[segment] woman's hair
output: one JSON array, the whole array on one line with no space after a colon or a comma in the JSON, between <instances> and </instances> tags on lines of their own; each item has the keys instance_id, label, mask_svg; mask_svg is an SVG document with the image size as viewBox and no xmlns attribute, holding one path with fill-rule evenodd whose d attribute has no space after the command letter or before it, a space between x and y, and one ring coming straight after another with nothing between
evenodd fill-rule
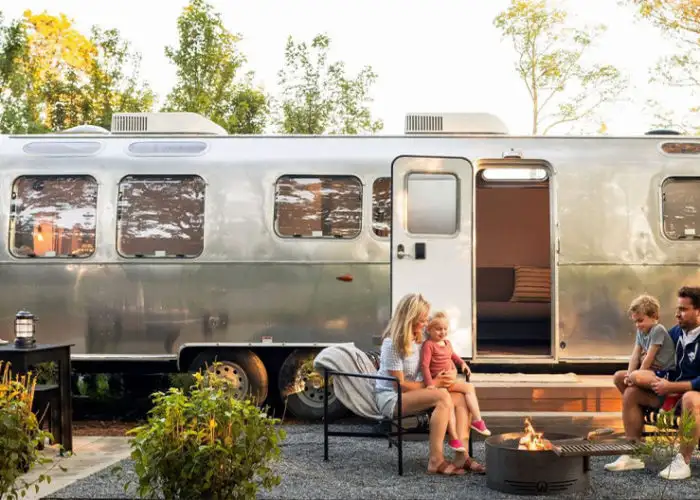
<instances>
[{"instance_id":1,"label":"woman's hair","mask_svg":"<svg viewBox=\"0 0 700 500\"><path fill-rule=\"evenodd\" d=\"M421 314L427 314L431 306L421 294L408 294L401 299L396 307L394 314L382 335L382 339L391 338L394 347L397 351L402 359L411 354L411 347L414 340L414 325Z\"/></svg>"},{"instance_id":2,"label":"woman's hair","mask_svg":"<svg viewBox=\"0 0 700 500\"><path fill-rule=\"evenodd\" d=\"M446 313L441 311L437 312L431 317L427 326L427 330L429 331L439 323L445 323L449 328L449 322Z\"/></svg>"},{"instance_id":3,"label":"woman's hair","mask_svg":"<svg viewBox=\"0 0 700 500\"><path fill-rule=\"evenodd\" d=\"M633 300L629 307L628 313L630 314L635 313L644 315L654 319L659 319L660 315L660 304L657 299L649 295L641 295Z\"/></svg>"}]
</instances>

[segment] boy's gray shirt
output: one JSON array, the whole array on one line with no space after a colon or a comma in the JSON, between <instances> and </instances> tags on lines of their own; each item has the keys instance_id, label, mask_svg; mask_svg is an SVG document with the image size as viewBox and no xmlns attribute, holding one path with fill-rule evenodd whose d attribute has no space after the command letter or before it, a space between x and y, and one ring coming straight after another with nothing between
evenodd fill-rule
<instances>
[{"instance_id":1,"label":"boy's gray shirt","mask_svg":"<svg viewBox=\"0 0 700 500\"><path fill-rule=\"evenodd\" d=\"M657 324L652 327L647 335L638 330L636 334L636 344L640 345L644 356L652 345L659 345L661 346L650 369L657 370L662 370L667 371L675 368L676 364L675 356L676 352L675 346L672 339L663 325Z\"/></svg>"}]
</instances>

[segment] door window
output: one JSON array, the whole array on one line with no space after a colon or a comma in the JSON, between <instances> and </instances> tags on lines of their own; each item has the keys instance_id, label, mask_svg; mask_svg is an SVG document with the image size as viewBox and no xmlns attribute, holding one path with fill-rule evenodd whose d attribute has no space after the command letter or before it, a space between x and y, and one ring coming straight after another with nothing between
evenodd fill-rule
<instances>
[{"instance_id":1,"label":"door window","mask_svg":"<svg viewBox=\"0 0 700 500\"><path fill-rule=\"evenodd\" d=\"M407 179L407 231L414 234L435 235L452 235L456 233L458 228L458 189L456 177L452 174L434 173L410 173Z\"/></svg>"}]
</instances>

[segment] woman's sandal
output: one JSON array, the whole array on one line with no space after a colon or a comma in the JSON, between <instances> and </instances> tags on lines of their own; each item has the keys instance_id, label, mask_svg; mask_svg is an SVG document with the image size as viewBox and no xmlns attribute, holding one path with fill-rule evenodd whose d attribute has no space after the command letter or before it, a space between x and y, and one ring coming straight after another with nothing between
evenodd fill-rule
<instances>
[{"instance_id":1,"label":"woman's sandal","mask_svg":"<svg viewBox=\"0 0 700 500\"><path fill-rule=\"evenodd\" d=\"M446 460L443 460L440 464L435 471L428 470L428 474L445 475L449 476L453 476L464 475L465 472L464 469L458 467ZM447 471L449 467L452 467L452 470L448 472Z\"/></svg>"},{"instance_id":2,"label":"woman's sandal","mask_svg":"<svg viewBox=\"0 0 700 500\"><path fill-rule=\"evenodd\" d=\"M480 474L486 474L486 467L483 465L468 457L467 457L464 464L459 469L468 472L474 472Z\"/></svg>"}]
</instances>

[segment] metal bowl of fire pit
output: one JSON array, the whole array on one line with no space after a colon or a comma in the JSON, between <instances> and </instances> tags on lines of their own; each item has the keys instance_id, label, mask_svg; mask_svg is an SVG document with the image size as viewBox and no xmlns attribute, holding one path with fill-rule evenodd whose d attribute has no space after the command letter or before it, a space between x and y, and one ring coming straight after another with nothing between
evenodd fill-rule
<instances>
[{"instance_id":1,"label":"metal bowl of fire pit","mask_svg":"<svg viewBox=\"0 0 700 500\"><path fill-rule=\"evenodd\" d=\"M485 440L486 456L487 486L491 489L505 493L523 495L555 495L569 493L585 492L589 486L589 456L559 456L550 448L537 450L519 449L520 440L529 436L525 433L509 433L489 437ZM575 440L577 436L566 434L548 433L546 437L550 441Z\"/></svg>"}]
</instances>

